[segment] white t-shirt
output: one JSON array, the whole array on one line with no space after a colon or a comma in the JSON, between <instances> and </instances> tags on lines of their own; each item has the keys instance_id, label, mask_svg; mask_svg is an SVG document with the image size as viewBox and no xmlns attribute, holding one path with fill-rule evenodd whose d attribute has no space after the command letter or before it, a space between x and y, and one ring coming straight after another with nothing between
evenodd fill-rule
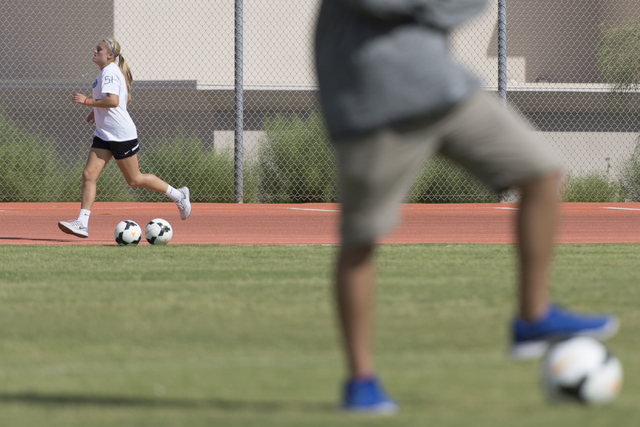
<instances>
[{"instance_id":1,"label":"white t-shirt","mask_svg":"<svg viewBox=\"0 0 640 427\"><path fill-rule=\"evenodd\" d=\"M96 128L95 135L105 141L129 141L137 138L137 132L136 127L127 110L128 92L125 78L118 66L114 63L112 63L103 68L92 85L92 94L94 100L99 100L107 96L107 94L114 94L119 96L119 106L112 108L102 108L94 107L94 112Z\"/></svg>"}]
</instances>

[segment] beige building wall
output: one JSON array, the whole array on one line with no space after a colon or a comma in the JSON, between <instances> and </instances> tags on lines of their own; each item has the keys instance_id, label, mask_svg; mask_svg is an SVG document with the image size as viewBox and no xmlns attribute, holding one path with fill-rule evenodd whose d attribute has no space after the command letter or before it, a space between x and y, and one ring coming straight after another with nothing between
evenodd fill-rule
<instances>
[{"instance_id":1,"label":"beige building wall","mask_svg":"<svg viewBox=\"0 0 640 427\"><path fill-rule=\"evenodd\" d=\"M114 36L121 44L132 71L135 80L194 80L219 85L232 85L234 76L234 0L199 1L173 0L114 0Z\"/></svg>"},{"instance_id":2,"label":"beige building wall","mask_svg":"<svg viewBox=\"0 0 640 427\"><path fill-rule=\"evenodd\" d=\"M608 171L611 176L615 176L620 172L624 162L630 158L638 142L638 134L629 132L536 132L536 136L540 139L562 164L565 172L577 176L587 173L594 172L604 173Z\"/></svg>"},{"instance_id":3,"label":"beige building wall","mask_svg":"<svg viewBox=\"0 0 640 427\"><path fill-rule=\"evenodd\" d=\"M515 75L525 75L525 83L555 83L596 84L601 82L597 66L597 47L601 24L620 25L640 16L640 2L631 0L507 0L507 44L509 57L517 57L523 61L522 69L509 71ZM487 50L488 57L497 57L497 34L498 30L496 25Z\"/></svg>"},{"instance_id":4,"label":"beige building wall","mask_svg":"<svg viewBox=\"0 0 640 427\"><path fill-rule=\"evenodd\" d=\"M198 1L114 0L114 35L120 42L137 80L196 80L200 88L232 87L234 83L234 0ZM321 0L244 0L244 84L250 87L266 87L307 88L316 86L312 49L316 14ZM478 74L488 87L497 85L497 58L488 57L486 52L496 23L497 0L491 0L491 5L481 17L457 31L453 42L454 52L461 62Z\"/></svg>"},{"instance_id":5,"label":"beige building wall","mask_svg":"<svg viewBox=\"0 0 640 427\"><path fill-rule=\"evenodd\" d=\"M640 17L640 6L638 0L601 0L600 5L600 12L602 19L602 21L610 24L617 25L623 24Z\"/></svg>"},{"instance_id":6,"label":"beige building wall","mask_svg":"<svg viewBox=\"0 0 640 427\"><path fill-rule=\"evenodd\" d=\"M113 33L113 2L109 0L84 0L82 9L72 1L55 1L48 7L43 7L42 0L0 0L0 81L9 84L21 82L26 83L55 84L74 82L80 82L89 85L97 73L97 67L91 61L93 49L100 39Z\"/></svg>"},{"instance_id":7,"label":"beige building wall","mask_svg":"<svg viewBox=\"0 0 640 427\"><path fill-rule=\"evenodd\" d=\"M57 3L43 14L40 0L0 0L3 22L0 32L0 75L3 80L74 82L90 81L95 73L90 53L97 40L112 33L122 44L124 53L132 68L135 80L196 80L202 89L234 86L234 0L85 0L80 8L71 1ZM513 84L542 82L591 84L600 82L596 62L596 49L600 24L620 25L640 15L640 1L634 0L507 0L508 39L508 77ZM315 17L321 0L244 0L244 83L250 87L314 87L315 83L312 49ZM455 31L451 44L454 55L482 79L485 86L497 86L497 0L491 0L483 15ZM37 55L44 45L53 53L45 61ZM68 22L82 23L69 32Z\"/></svg>"},{"instance_id":8,"label":"beige building wall","mask_svg":"<svg viewBox=\"0 0 640 427\"><path fill-rule=\"evenodd\" d=\"M596 64L596 48L599 34L598 27L601 21L599 6L600 0L509 0L507 9L508 43L509 56L524 57L526 64L526 83L544 82L555 83L596 83L600 81Z\"/></svg>"},{"instance_id":9,"label":"beige building wall","mask_svg":"<svg viewBox=\"0 0 640 427\"><path fill-rule=\"evenodd\" d=\"M114 0L114 35L121 43L137 80L197 80L200 88L232 87L234 83L234 0L196 1ZM313 57L313 37L319 0L244 0L244 84L250 87L267 87L308 88L316 85ZM457 31L453 38L452 48L458 60L480 76L486 86L497 86L497 58L486 55L497 20L497 0L492 0L484 14ZM509 58L517 64L522 62L516 58Z\"/></svg>"},{"instance_id":10,"label":"beige building wall","mask_svg":"<svg viewBox=\"0 0 640 427\"><path fill-rule=\"evenodd\" d=\"M454 31L451 38L451 52L457 60L480 79L484 87L496 88L498 84L498 67L497 46L494 52L487 48L493 43L497 45L497 30L498 0L489 0L488 6L483 13ZM507 79L513 83L523 83L525 79L524 71L525 67L524 59L514 55L510 55L507 59Z\"/></svg>"},{"instance_id":11,"label":"beige building wall","mask_svg":"<svg viewBox=\"0 0 640 427\"><path fill-rule=\"evenodd\" d=\"M313 49L315 22L320 1L316 0L244 0L245 48L245 65L244 74L245 82L248 86L307 87L316 86Z\"/></svg>"},{"instance_id":12,"label":"beige building wall","mask_svg":"<svg viewBox=\"0 0 640 427\"><path fill-rule=\"evenodd\" d=\"M115 38L122 41L137 80L196 80L201 88L233 87L234 81L234 46L235 28L234 0L198 1L115 0L114 25ZM265 86L307 87L315 85L312 51L312 37L318 1L282 0L244 0L244 33L243 72L244 85L256 87Z\"/></svg>"},{"instance_id":13,"label":"beige building wall","mask_svg":"<svg viewBox=\"0 0 640 427\"><path fill-rule=\"evenodd\" d=\"M232 87L234 79L234 0L194 1L114 0L114 33L127 49L137 80L197 80L201 88ZM640 15L640 2L631 0L507 0L508 78L511 84L556 83L596 84L601 82L597 68L597 46L601 23L618 25ZM315 85L312 48L314 24L320 0L244 0L244 82L249 87L311 87ZM497 0L490 0L489 5L483 14L454 32L451 45L453 54L463 64L481 78L484 86L497 87Z\"/></svg>"}]
</instances>

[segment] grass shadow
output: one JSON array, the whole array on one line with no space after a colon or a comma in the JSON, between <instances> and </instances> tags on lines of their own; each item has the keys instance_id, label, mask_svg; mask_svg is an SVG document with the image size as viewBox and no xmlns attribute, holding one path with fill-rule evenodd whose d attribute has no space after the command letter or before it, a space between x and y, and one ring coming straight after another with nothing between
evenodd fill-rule
<instances>
[{"instance_id":1,"label":"grass shadow","mask_svg":"<svg viewBox=\"0 0 640 427\"><path fill-rule=\"evenodd\" d=\"M0 404L22 403L22 404L59 406L63 405L74 406L129 407L154 408L199 409L213 409L222 411L235 412L273 413L289 411L310 413L309 412L321 413L334 412L337 407L331 403L291 401L287 402L252 401L243 401L220 399L158 398L127 396L86 395L74 394L49 394L34 392L25 392L23 393L6 393L0 394Z\"/></svg>"},{"instance_id":2,"label":"grass shadow","mask_svg":"<svg viewBox=\"0 0 640 427\"><path fill-rule=\"evenodd\" d=\"M11 240L30 241L51 242L61 242L65 243L73 241L73 239L58 239L38 238L34 238L14 237L0 237L0 240Z\"/></svg>"}]
</instances>

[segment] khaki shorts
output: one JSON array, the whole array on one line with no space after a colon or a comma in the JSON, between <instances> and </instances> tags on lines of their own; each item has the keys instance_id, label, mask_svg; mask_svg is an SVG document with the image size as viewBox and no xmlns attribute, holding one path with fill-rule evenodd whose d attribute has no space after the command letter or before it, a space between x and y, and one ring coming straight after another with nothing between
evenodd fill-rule
<instances>
[{"instance_id":1,"label":"khaki shorts","mask_svg":"<svg viewBox=\"0 0 640 427\"><path fill-rule=\"evenodd\" d=\"M496 191L507 189L513 185L561 170L560 164L542 145L526 122L500 105L492 95L479 92L458 106L436 123L415 124L408 130L387 129L337 145L340 191L342 202L342 244L370 244L391 230L398 221L399 206L426 158L438 152L455 161Z\"/></svg>"}]
</instances>

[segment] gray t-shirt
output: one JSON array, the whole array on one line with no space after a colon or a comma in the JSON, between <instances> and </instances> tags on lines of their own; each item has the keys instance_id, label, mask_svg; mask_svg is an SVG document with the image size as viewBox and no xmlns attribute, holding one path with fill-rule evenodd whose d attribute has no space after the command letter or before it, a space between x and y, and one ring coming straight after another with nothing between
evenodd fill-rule
<instances>
[{"instance_id":1,"label":"gray t-shirt","mask_svg":"<svg viewBox=\"0 0 640 427\"><path fill-rule=\"evenodd\" d=\"M316 62L322 107L330 134L337 143L379 129L442 114L477 90L479 85L475 78L449 58L447 34L452 28L480 12L486 4L486 0L323 0L316 30Z\"/></svg>"}]
</instances>

